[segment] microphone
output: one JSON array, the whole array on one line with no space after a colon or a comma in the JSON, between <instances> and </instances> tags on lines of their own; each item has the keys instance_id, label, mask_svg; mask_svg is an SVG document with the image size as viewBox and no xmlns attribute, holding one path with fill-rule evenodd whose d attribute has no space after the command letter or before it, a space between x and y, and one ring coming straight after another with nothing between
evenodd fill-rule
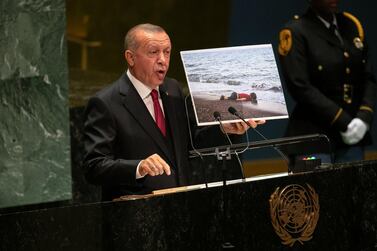
<instances>
[{"instance_id":1,"label":"microphone","mask_svg":"<svg viewBox=\"0 0 377 251\"><path fill-rule=\"evenodd\" d=\"M216 110L213 114L214 118L219 122L221 130L226 137L231 147L233 146L233 144L228 134L225 130L223 126L223 124L221 118L221 114L217 111ZM238 163L240 166L241 171L242 179L245 179L245 177L242 164L237 152L236 150L235 152L237 159Z\"/></svg>"},{"instance_id":2,"label":"microphone","mask_svg":"<svg viewBox=\"0 0 377 251\"><path fill-rule=\"evenodd\" d=\"M234 115L238 116L238 112L237 111L234 107L230 106L228 109L229 112Z\"/></svg>"},{"instance_id":3,"label":"microphone","mask_svg":"<svg viewBox=\"0 0 377 251\"><path fill-rule=\"evenodd\" d=\"M214 118L218 121L221 122L221 114L217 111L216 110L213 114Z\"/></svg>"},{"instance_id":4,"label":"microphone","mask_svg":"<svg viewBox=\"0 0 377 251\"><path fill-rule=\"evenodd\" d=\"M239 114L239 113L234 107L230 106L228 109L228 112L231 113L231 114L236 116L244 122L251 128L256 129L252 127L249 122L245 120L241 114ZM263 137L265 136L260 135L265 139L267 139Z\"/></svg>"},{"instance_id":5,"label":"microphone","mask_svg":"<svg viewBox=\"0 0 377 251\"><path fill-rule=\"evenodd\" d=\"M225 135L227 139L230 144L231 147L232 145L232 141L230 139L228 134L225 130L223 126L223 124L221 118L221 114L217 111L216 110L213 114L213 118L214 117L217 122L218 120L221 130Z\"/></svg>"},{"instance_id":6,"label":"microphone","mask_svg":"<svg viewBox=\"0 0 377 251\"><path fill-rule=\"evenodd\" d=\"M249 123L249 122L244 119L238 112L234 107L230 106L229 108L228 106L228 112L231 113L231 114L236 116L242 120L247 124L249 128L253 128L252 127ZM250 146L249 143L250 143L247 131L246 134L247 146L241 151L240 152L240 153L244 153L249 147ZM237 154L237 151L236 152ZM238 157L238 154L237 155Z\"/></svg>"},{"instance_id":7,"label":"microphone","mask_svg":"<svg viewBox=\"0 0 377 251\"><path fill-rule=\"evenodd\" d=\"M249 122L245 120L245 119L234 107L230 106L228 109L228 112L242 120L244 122L251 128L260 136L265 140L269 140L266 137L255 128L252 127ZM279 149L277 147L273 147L284 160L289 164L289 160L287 156ZM249 144L247 147L248 148Z\"/></svg>"},{"instance_id":8,"label":"microphone","mask_svg":"<svg viewBox=\"0 0 377 251\"><path fill-rule=\"evenodd\" d=\"M216 110L213 114L213 116L215 119L215 120L219 122L221 130L226 137L231 147L233 145L231 140L230 139L228 134L225 130L223 126L222 120L221 118L221 114L217 111Z\"/></svg>"}]
</instances>

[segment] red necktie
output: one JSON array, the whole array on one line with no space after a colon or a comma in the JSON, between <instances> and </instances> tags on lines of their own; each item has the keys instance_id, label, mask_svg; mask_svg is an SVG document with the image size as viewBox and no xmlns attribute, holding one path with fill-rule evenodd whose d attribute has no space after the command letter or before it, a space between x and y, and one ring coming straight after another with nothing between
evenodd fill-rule
<instances>
[{"instance_id":1,"label":"red necktie","mask_svg":"<svg viewBox=\"0 0 377 251\"><path fill-rule=\"evenodd\" d=\"M164 136L166 136L165 118L164 117L160 104L158 98L158 94L156 90L154 88L151 92L151 94L153 102L155 118L155 121L157 125L161 131Z\"/></svg>"}]
</instances>

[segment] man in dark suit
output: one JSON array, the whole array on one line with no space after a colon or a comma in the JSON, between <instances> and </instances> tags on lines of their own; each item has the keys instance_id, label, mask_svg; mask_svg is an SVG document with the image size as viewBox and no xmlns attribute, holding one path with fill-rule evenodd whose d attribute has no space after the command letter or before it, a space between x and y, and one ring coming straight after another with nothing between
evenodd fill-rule
<instances>
[{"instance_id":1,"label":"man in dark suit","mask_svg":"<svg viewBox=\"0 0 377 251\"><path fill-rule=\"evenodd\" d=\"M103 199L107 200L130 194L144 194L149 193L153 190L186 185L188 161L188 131L185 107L182 92L176 80L165 77L169 67L171 48L170 38L161 27L150 24L142 24L134 27L128 32L125 38L125 51L124 55L128 65L128 70L120 78L107 88L99 92L89 100L85 113L86 117L84 135L86 154L84 162L87 178L91 183L103 185ZM228 133L239 134L244 134L248 126L244 123L224 124L224 128ZM250 120L249 122L254 126L264 121L257 122Z\"/></svg>"},{"instance_id":2,"label":"man in dark suit","mask_svg":"<svg viewBox=\"0 0 377 251\"><path fill-rule=\"evenodd\" d=\"M311 0L309 9L302 17L297 16L280 31L279 53L286 84L291 95L297 103L291 115L287 131L287 136L292 136L305 134L320 133L328 135L332 143L335 162L340 162L363 159L363 146L371 143L371 138L368 132L371 126L376 94L376 80L371 66L370 55L362 26L358 20L350 14L345 12L341 13L337 10L338 0Z\"/></svg>"}]
</instances>

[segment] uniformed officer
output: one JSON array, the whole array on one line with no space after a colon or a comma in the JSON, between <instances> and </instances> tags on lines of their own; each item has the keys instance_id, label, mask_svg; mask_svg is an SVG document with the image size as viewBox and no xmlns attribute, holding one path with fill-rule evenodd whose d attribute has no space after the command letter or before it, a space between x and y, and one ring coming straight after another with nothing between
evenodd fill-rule
<instances>
[{"instance_id":1,"label":"uniformed officer","mask_svg":"<svg viewBox=\"0 0 377 251\"><path fill-rule=\"evenodd\" d=\"M368 49L363 28L358 19L347 12L339 13L337 9L339 0L312 0L306 13L300 17L295 15L294 20L287 23L279 34L279 51L283 74L289 92L297 103L291 115L287 131L288 136L317 133L326 134L330 139L333 145L335 162L339 162L363 159L363 146L371 143L371 138L368 132L370 128L374 111L374 102L376 94L376 80L372 70Z\"/></svg>"}]
</instances>

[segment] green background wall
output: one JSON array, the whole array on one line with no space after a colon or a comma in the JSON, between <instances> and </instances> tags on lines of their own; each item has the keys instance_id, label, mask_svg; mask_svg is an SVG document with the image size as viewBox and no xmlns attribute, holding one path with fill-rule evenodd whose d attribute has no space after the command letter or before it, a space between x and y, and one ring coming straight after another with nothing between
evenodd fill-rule
<instances>
[{"instance_id":1,"label":"green background wall","mask_svg":"<svg viewBox=\"0 0 377 251\"><path fill-rule=\"evenodd\" d=\"M71 183L68 106L68 87L65 32L65 0L2 0L0 6L0 143L0 207L7 207L71 199Z\"/></svg>"}]
</instances>

